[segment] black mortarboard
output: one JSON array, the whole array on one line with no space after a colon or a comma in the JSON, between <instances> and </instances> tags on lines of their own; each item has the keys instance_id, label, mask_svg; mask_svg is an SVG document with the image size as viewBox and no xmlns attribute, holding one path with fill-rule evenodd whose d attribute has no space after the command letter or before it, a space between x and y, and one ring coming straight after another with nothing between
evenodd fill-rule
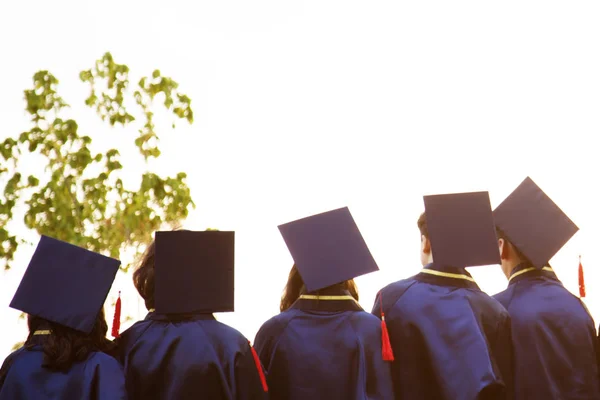
<instances>
[{"instance_id":1,"label":"black mortarboard","mask_svg":"<svg viewBox=\"0 0 600 400\"><path fill-rule=\"evenodd\" d=\"M500 258L488 192L475 192L471 193L462 193L424 196L425 209L428 231L431 244L434 263L441 266L456 267L471 267L484 265L499 264Z\"/></svg>"},{"instance_id":2,"label":"black mortarboard","mask_svg":"<svg viewBox=\"0 0 600 400\"><path fill-rule=\"evenodd\" d=\"M119 260L113 259L47 236L42 236L19 286L12 300L10 307L41 318L87 333L91 332L99 312L103 306L120 264Z\"/></svg>"},{"instance_id":3,"label":"black mortarboard","mask_svg":"<svg viewBox=\"0 0 600 400\"><path fill-rule=\"evenodd\" d=\"M579 229L569 218L534 182L531 178L527 177L493 212L496 226L506 235L509 240L536 268L543 268L550 260L570 239Z\"/></svg>"},{"instance_id":4,"label":"black mortarboard","mask_svg":"<svg viewBox=\"0 0 600 400\"><path fill-rule=\"evenodd\" d=\"M375 271L379 269L368 248L348 208L345 207L280 225L279 229L297 267L306 287L309 292L317 290Z\"/></svg>"},{"instance_id":5,"label":"black mortarboard","mask_svg":"<svg viewBox=\"0 0 600 400\"><path fill-rule=\"evenodd\" d=\"M156 232L155 239L155 304L156 312L164 314L176 314L198 312L228 312L234 310L234 232L220 231L191 231L189 230Z\"/></svg>"}]
</instances>

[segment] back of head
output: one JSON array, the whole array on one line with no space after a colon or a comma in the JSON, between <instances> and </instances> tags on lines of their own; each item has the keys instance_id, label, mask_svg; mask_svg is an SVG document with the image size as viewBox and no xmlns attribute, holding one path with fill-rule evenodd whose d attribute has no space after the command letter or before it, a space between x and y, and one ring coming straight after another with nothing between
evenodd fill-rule
<instances>
[{"instance_id":1,"label":"back of head","mask_svg":"<svg viewBox=\"0 0 600 400\"><path fill-rule=\"evenodd\" d=\"M294 265L290 271L287 282L282 295L280 305L280 311L283 312L290 308L295 301L299 298L301 294L307 292L304 283L296 265ZM316 295L322 292L336 288L348 291L352 297L359 301L358 289L353 279L351 279L328 287L315 292Z\"/></svg>"},{"instance_id":2,"label":"back of head","mask_svg":"<svg viewBox=\"0 0 600 400\"><path fill-rule=\"evenodd\" d=\"M523 265L528 268L534 267L533 263L527 258L519 248L512 243L508 237L500 228L496 227L496 231L498 239L502 239L510 248L512 251L511 257L514 265ZM551 267L549 261L545 266Z\"/></svg>"},{"instance_id":3,"label":"back of head","mask_svg":"<svg viewBox=\"0 0 600 400\"><path fill-rule=\"evenodd\" d=\"M84 361L88 357L90 353L99 351L109 353L114 349L114 344L106 338L108 327L103 309L101 309L98 314L92 331L88 334L76 330L32 315L28 315L28 319L29 335L24 346L29 349L37 345L41 345L44 353L43 367L54 370L63 371L69 370L74 363Z\"/></svg>"},{"instance_id":4,"label":"back of head","mask_svg":"<svg viewBox=\"0 0 600 400\"><path fill-rule=\"evenodd\" d=\"M417 223L421 235L427 237L425 238L429 238L429 234L427 224L426 215L424 211L419 217Z\"/></svg>"},{"instance_id":5,"label":"back of head","mask_svg":"<svg viewBox=\"0 0 600 400\"><path fill-rule=\"evenodd\" d=\"M511 248L512 252L512 258L516 264L521 263L532 264L523 254L510 240L507 236L500 228L496 227L496 233L499 240L501 239Z\"/></svg>"},{"instance_id":6,"label":"back of head","mask_svg":"<svg viewBox=\"0 0 600 400\"><path fill-rule=\"evenodd\" d=\"M428 265L432 260L431 250L431 246L429 240L429 233L426 216L426 212L422 212L417 221L417 225L421 236L420 255L422 267Z\"/></svg>"},{"instance_id":7,"label":"back of head","mask_svg":"<svg viewBox=\"0 0 600 400\"><path fill-rule=\"evenodd\" d=\"M133 283L141 297L144 299L146 308L149 310L155 308L154 294L155 284L155 271L154 267L155 263L155 241L153 240L151 244L147 248L133 274Z\"/></svg>"}]
</instances>

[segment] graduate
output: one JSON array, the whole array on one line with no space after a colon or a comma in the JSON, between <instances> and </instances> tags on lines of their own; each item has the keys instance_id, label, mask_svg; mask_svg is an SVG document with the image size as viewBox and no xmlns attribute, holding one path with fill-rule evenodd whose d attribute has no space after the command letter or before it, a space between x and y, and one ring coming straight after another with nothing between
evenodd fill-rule
<instances>
[{"instance_id":1,"label":"graduate","mask_svg":"<svg viewBox=\"0 0 600 400\"><path fill-rule=\"evenodd\" d=\"M481 291L465 267L500 264L488 192L478 192L428 196L424 196L425 212L418 220L421 237L421 260L424 267L417 275L388 285L379 292L372 313L386 322L395 359L392 368L396 399L451 400L500 399L512 398L512 351L509 314L499 303Z\"/></svg>"},{"instance_id":2,"label":"graduate","mask_svg":"<svg viewBox=\"0 0 600 400\"><path fill-rule=\"evenodd\" d=\"M195 232L182 230L167 232L156 232L155 240L148 248L140 264L134 273L134 283L149 312L145 319L136 323L118 338L119 356L124 366L129 399L137 400L206 399L216 400L253 399L267 399L268 389L258 357L247 339L238 331L216 320L212 313L234 311L234 232L214 231Z\"/></svg>"},{"instance_id":3,"label":"graduate","mask_svg":"<svg viewBox=\"0 0 600 400\"><path fill-rule=\"evenodd\" d=\"M597 364L598 348L594 322L583 303L563 286L548 262L579 229L559 208L530 178L526 178L494 211L494 217L498 232L498 241L502 262L502 269L509 281L507 289L494 297L507 308L511 316L515 357L515 379L516 399L600 399L599 369Z\"/></svg>"},{"instance_id":4,"label":"graduate","mask_svg":"<svg viewBox=\"0 0 600 400\"><path fill-rule=\"evenodd\" d=\"M126 399L123 371L118 361L109 354L115 346L106 337L108 327L104 315L103 306L121 262L46 236L42 236L10 306L27 314L29 334L23 347L9 355L0 369L0 400L40 399L85 400L113 400Z\"/></svg>"},{"instance_id":5,"label":"graduate","mask_svg":"<svg viewBox=\"0 0 600 400\"><path fill-rule=\"evenodd\" d=\"M357 276L379 270L348 209L342 208L289 223L278 227L295 263L290 273L289 278L281 303L281 313L266 322L260 329L255 340L255 346L262 362L267 370L270 398L276 400L334 400L393 399L393 393L389 361L384 360L382 353L382 337L381 322L360 307L356 288L352 279Z\"/></svg>"}]
</instances>

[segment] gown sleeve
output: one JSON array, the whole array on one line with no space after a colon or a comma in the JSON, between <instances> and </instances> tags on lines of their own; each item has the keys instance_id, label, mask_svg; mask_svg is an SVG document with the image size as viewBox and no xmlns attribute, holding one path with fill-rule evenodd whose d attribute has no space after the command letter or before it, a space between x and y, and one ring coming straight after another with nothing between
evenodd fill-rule
<instances>
[{"instance_id":1,"label":"gown sleeve","mask_svg":"<svg viewBox=\"0 0 600 400\"><path fill-rule=\"evenodd\" d=\"M375 300L371 313L378 318L381 319L381 298L380 293L382 292L378 292L376 296Z\"/></svg>"},{"instance_id":2,"label":"gown sleeve","mask_svg":"<svg viewBox=\"0 0 600 400\"><path fill-rule=\"evenodd\" d=\"M23 351L22 348L12 353L5 359L0 368L0 393L2 390L3 384L5 380L9 370L15 358Z\"/></svg>"},{"instance_id":3,"label":"gown sleeve","mask_svg":"<svg viewBox=\"0 0 600 400\"><path fill-rule=\"evenodd\" d=\"M236 398L239 400L251 400L268 399L268 393L264 390L263 386L252 350L249 343L246 349L237 355L235 363Z\"/></svg>"},{"instance_id":4,"label":"gown sleeve","mask_svg":"<svg viewBox=\"0 0 600 400\"><path fill-rule=\"evenodd\" d=\"M273 347L275 342L282 332L282 325L279 321L272 319L263 324L259 330L255 338L254 345L256 351L264 368L267 370L267 375L270 368L272 354L274 349Z\"/></svg>"},{"instance_id":5,"label":"gown sleeve","mask_svg":"<svg viewBox=\"0 0 600 400\"><path fill-rule=\"evenodd\" d=\"M88 395L87 399L94 400L125 400L127 399L123 369L117 360L105 354L99 354L104 357L97 355L93 359L89 361L85 369L85 376Z\"/></svg>"},{"instance_id":6,"label":"gown sleeve","mask_svg":"<svg viewBox=\"0 0 600 400\"><path fill-rule=\"evenodd\" d=\"M514 376L515 372L514 365L514 350L512 336L511 320L509 316L507 316L499 323L497 340L492 352L495 355L497 364L501 374L502 379L505 385L506 399L514 399Z\"/></svg>"},{"instance_id":7,"label":"gown sleeve","mask_svg":"<svg viewBox=\"0 0 600 400\"><path fill-rule=\"evenodd\" d=\"M366 360L367 364L366 369L367 375L366 390L369 400L379 400L394 399L393 383L391 371L391 362L383 360L381 346L381 330L377 329L372 337L369 338L369 346L366 355Z\"/></svg>"}]
</instances>

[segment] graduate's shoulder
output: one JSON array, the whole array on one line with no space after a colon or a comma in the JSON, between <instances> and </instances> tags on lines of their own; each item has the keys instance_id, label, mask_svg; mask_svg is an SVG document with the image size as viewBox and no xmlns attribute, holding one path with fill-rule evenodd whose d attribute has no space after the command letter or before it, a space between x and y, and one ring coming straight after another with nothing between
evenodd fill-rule
<instances>
[{"instance_id":1,"label":"graduate's shoulder","mask_svg":"<svg viewBox=\"0 0 600 400\"><path fill-rule=\"evenodd\" d=\"M388 309L396 304L400 298L408 292L414 286L419 282L412 277L390 283L379 291L377 295L378 301L383 301L383 308Z\"/></svg>"},{"instance_id":2,"label":"graduate's shoulder","mask_svg":"<svg viewBox=\"0 0 600 400\"><path fill-rule=\"evenodd\" d=\"M10 353L6 358L3 363L4 364L11 362L13 362L21 355L27 352L26 348L23 346L18 349Z\"/></svg>"},{"instance_id":3,"label":"graduate's shoulder","mask_svg":"<svg viewBox=\"0 0 600 400\"><path fill-rule=\"evenodd\" d=\"M589 311L581 299L567 289L559 281L553 281L537 279L531 279L518 282L510 287L505 292L495 296L509 311L513 320L518 320L528 322L539 319L542 315L555 316L560 315L561 320L568 321L571 325L580 322L593 324L593 320Z\"/></svg>"},{"instance_id":4,"label":"graduate's shoulder","mask_svg":"<svg viewBox=\"0 0 600 400\"><path fill-rule=\"evenodd\" d=\"M353 311L349 313L349 317L352 321L356 323L360 323L368 326L381 327L381 320L374 315L365 311Z\"/></svg>"},{"instance_id":5,"label":"graduate's shoulder","mask_svg":"<svg viewBox=\"0 0 600 400\"><path fill-rule=\"evenodd\" d=\"M378 293L378 297L379 296L383 295L384 301L388 298L392 298L397 297L404 293L413 285L418 282L412 277L404 279L400 280L391 283L382 288Z\"/></svg>"},{"instance_id":6,"label":"graduate's shoulder","mask_svg":"<svg viewBox=\"0 0 600 400\"><path fill-rule=\"evenodd\" d=\"M40 352L36 352L28 351L24 346L9 354L3 362L2 365L2 369L15 367L14 366L18 363L24 362L28 357L35 357L35 353L41 358L44 354Z\"/></svg>"},{"instance_id":7,"label":"graduate's shoulder","mask_svg":"<svg viewBox=\"0 0 600 400\"><path fill-rule=\"evenodd\" d=\"M148 319L144 319L136 322L130 327L121 333L119 337L115 341L119 349L122 349L130 346L138 340L142 334L148 330L152 326L154 321Z\"/></svg>"},{"instance_id":8,"label":"graduate's shoulder","mask_svg":"<svg viewBox=\"0 0 600 400\"><path fill-rule=\"evenodd\" d=\"M99 368L107 370L120 371L122 370L122 366L117 359L110 355L100 351L94 351L89 354L85 362L86 364L86 368Z\"/></svg>"},{"instance_id":9,"label":"graduate's shoulder","mask_svg":"<svg viewBox=\"0 0 600 400\"><path fill-rule=\"evenodd\" d=\"M509 314L506 307L503 303L504 299L511 294L504 294L499 297L502 301L492 296L490 296L484 292L480 290L470 290L467 292L471 304L475 307L479 308L483 313L490 315L494 315L502 317L508 317Z\"/></svg>"},{"instance_id":10,"label":"graduate's shoulder","mask_svg":"<svg viewBox=\"0 0 600 400\"><path fill-rule=\"evenodd\" d=\"M269 332L282 331L297 314L296 310L292 309L289 309L278 314L270 318L262 324L259 330L259 334Z\"/></svg>"},{"instance_id":11,"label":"graduate's shoulder","mask_svg":"<svg viewBox=\"0 0 600 400\"><path fill-rule=\"evenodd\" d=\"M501 304L504 308L508 309L511 300L514 295L514 288L513 286L509 286L509 287L502 291L492 296L492 298Z\"/></svg>"},{"instance_id":12,"label":"graduate's shoulder","mask_svg":"<svg viewBox=\"0 0 600 400\"><path fill-rule=\"evenodd\" d=\"M134 335L139 332L145 330L149 327L154 323L154 321L149 319L144 319L136 322L130 327L124 331L120 333L119 339L128 337L129 336Z\"/></svg>"},{"instance_id":13,"label":"graduate's shoulder","mask_svg":"<svg viewBox=\"0 0 600 400\"><path fill-rule=\"evenodd\" d=\"M354 311L350 313L349 318L355 331L365 333L369 333L376 334L378 337L381 333L381 320L374 315L365 311Z\"/></svg>"},{"instance_id":14,"label":"graduate's shoulder","mask_svg":"<svg viewBox=\"0 0 600 400\"><path fill-rule=\"evenodd\" d=\"M219 321L215 319L208 322L211 328L209 332L213 337L225 340L226 341L234 341L246 344L248 341L246 337L239 331L235 328L229 325Z\"/></svg>"}]
</instances>

